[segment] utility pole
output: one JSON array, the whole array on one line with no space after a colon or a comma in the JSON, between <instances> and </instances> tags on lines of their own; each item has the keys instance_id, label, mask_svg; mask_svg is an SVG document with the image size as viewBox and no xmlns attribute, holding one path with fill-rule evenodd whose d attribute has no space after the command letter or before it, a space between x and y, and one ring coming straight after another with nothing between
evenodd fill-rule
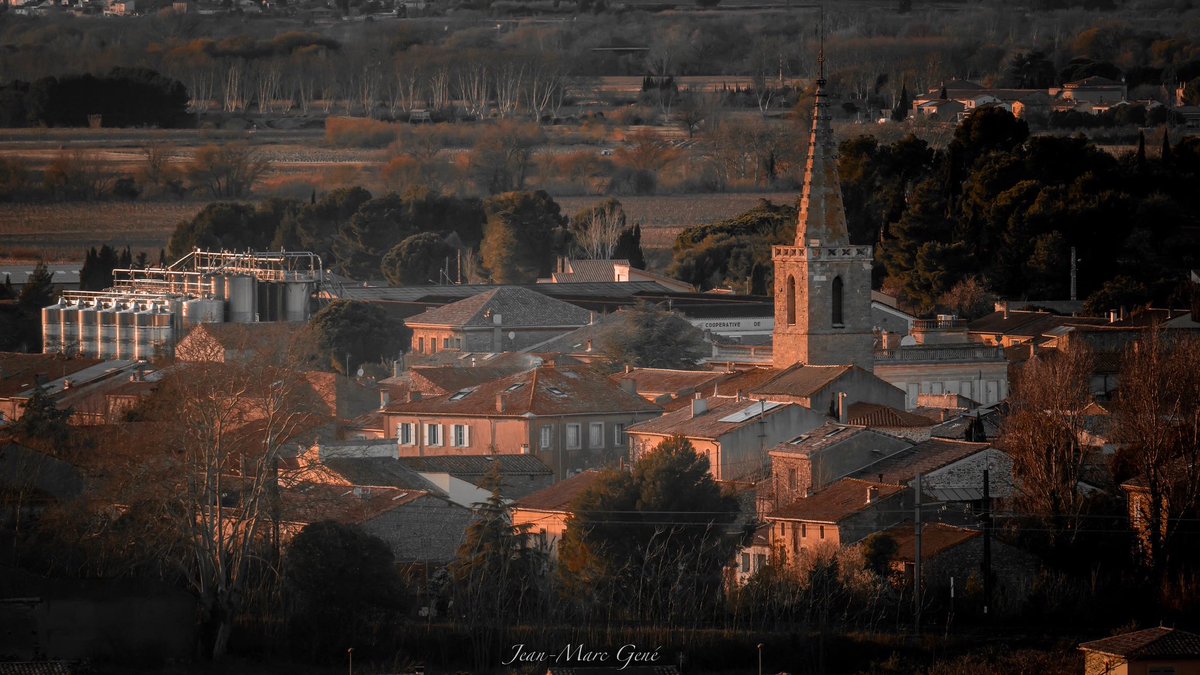
<instances>
[{"instance_id":1,"label":"utility pole","mask_svg":"<svg viewBox=\"0 0 1200 675\"><path fill-rule=\"evenodd\" d=\"M914 567L914 633L920 635L921 609L921 583L922 533L921 508L921 474L917 473L915 483L915 544Z\"/></svg>"},{"instance_id":2,"label":"utility pole","mask_svg":"<svg viewBox=\"0 0 1200 675\"><path fill-rule=\"evenodd\" d=\"M983 613L986 618L989 614L991 595L991 543L992 513L990 497L990 490L989 469L983 469L983 504L984 508L983 519L983 559L982 564L983 570L984 600Z\"/></svg>"}]
</instances>

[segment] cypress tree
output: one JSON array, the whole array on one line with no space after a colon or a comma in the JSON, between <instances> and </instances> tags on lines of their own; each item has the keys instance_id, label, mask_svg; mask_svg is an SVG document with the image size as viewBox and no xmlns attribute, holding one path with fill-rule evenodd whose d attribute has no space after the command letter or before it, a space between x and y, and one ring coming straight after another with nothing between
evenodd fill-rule
<instances>
[{"instance_id":1,"label":"cypress tree","mask_svg":"<svg viewBox=\"0 0 1200 675\"><path fill-rule=\"evenodd\" d=\"M1139 130L1138 146L1136 156L1136 162L1139 169L1144 166L1146 157L1145 150L1145 137L1143 131Z\"/></svg>"},{"instance_id":2,"label":"cypress tree","mask_svg":"<svg viewBox=\"0 0 1200 675\"><path fill-rule=\"evenodd\" d=\"M1171 150L1169 142L1169 135L1168 130L1164 128L1161 155L1161 160L1164 165L1169 164L1172 160Z\"/></svg>"}]
</instances>

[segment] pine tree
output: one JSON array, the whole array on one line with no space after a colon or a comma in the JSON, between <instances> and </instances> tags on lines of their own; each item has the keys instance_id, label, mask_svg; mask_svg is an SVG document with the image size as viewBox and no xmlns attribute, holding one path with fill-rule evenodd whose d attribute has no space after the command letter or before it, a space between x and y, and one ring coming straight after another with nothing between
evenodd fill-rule
<instances>
[{"instance_id":1,"label":"pine tree","mask_svg":"<svg viewBox=\"0 0 1200 675\"><path fill-rule=\"evenodd\" d=\"M167 267L166 254L165 249L160 248L158 259L158 267L163 268Z\"/></svg>"},{"instance_id":2,"label":"pine tree","mask_svg":"<svg viewBox=\"0 0 1200 675\"><path fill-rule=\"evenodd\" d=\"M133 259L131 251L128 244L121 252L118 258L117 265L116 267L122 269L129 269L132 265Z\"/></svg>"},{"instance_id":3,"label":"pine tree","mask_svg":"<svg viewBox=\"0 0 1200 675\"><path fill-rule=\"evenodd\" d=\"M52 273L48 269L44 262L39 260L33 272L27 279L18 297L18 303L24 311L37 313L44 307L53 303L55 292Z\"/></svg>"},{"instance_id":4,"label":"pine tree","mask_svg":"<svg viewBox=\"0 0 1200 675\"><path fill-rule=\"evenodd\" d=\"M899 122L905 120L908 116L911 105L911 101L908 94L906 84L904 84L899 98L892 112L891 117L893 120Z\"/></svg>"},{"instance_id":5,"label":"pine tree","mask_svg":"<svg viewBox=\"0 0 1200 675\"><path fill-rule=\"evenodd\" d=\"M101 290L102 287L97 286L94 281L97 273L97 252L95 247L91 247L86 254L84 263L80 270L80 290Z\"/></svg>"}]
</instances>

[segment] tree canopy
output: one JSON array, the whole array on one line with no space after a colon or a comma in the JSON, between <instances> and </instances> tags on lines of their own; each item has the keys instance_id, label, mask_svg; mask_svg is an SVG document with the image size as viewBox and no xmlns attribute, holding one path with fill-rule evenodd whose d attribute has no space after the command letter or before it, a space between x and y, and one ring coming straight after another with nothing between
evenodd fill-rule
<instances>
[{"instance_id":1,"label":"tree canopy","mask_svg":"<svg viewBox=\"0 0 1200 675\"><path fill-rule=\"evenodd\" d=\"M720 602L721 572L740 536L728 530L739 510L735 498L723 494L709 472L709 462L682 437L668 438L638 459L630 472L607 471L576 498L560 550L560 570L570 593L584 603L592 602L640 620L660 620L691 615Z\"/></svg>"},{"instance_id":2,"label":"tree canopy","mask_svg":"<svg viewBox=\"0 0 1200 675\"><path fill-rule=\"evenodd\" d=\"M385 311L377 305L357 301L337 300L320 310L310 321L321 353L330 367L345 374L353 373L359 365L394 358L408 349L412 333L400 321L390 318Z\"/></svg>"},{"instance_id":3,"label":"tree canopy","mask_svg":"<svg viewBox=\"0 0 1200 675\"><path fill-rule=\"evenodd\" d=\"M482 261L493 282L499 284L530 283L551 271L554 253L559 250L564 239L567 220L560 212L560 207L544 190L533 192L509 192L491 197L483 204L487 217L481 249Z\"/></svg>"}]
</instances>

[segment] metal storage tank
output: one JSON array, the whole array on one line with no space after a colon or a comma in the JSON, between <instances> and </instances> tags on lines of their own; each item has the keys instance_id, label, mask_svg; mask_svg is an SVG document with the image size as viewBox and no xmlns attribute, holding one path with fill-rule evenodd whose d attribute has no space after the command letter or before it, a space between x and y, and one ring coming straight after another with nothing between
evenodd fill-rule
<instances>
[{"instance_id":1,"label":"metal storage tank","mask_svg":"<svg viewBox=\"0 0 1200 675\"><path fill-rule=\"evenodd\" d=\"M141 307L134 313L134 343L133 358L148 359L153 355L152 338L153 305L146 307Z\"/></svg>"},{"instance_id":2,"label":"metal storage tank","mask_svg":"<svg viewBox=\"0 0 1200 675\"><path fill-rule=\"evenodd\" d=\"M305 321L309 318L310 288L307 282L291 282L286 285L284 308L285 320L293 322Z\"/></svg>"},{"instance_id":3,"label":"metal storage tank","mask_svg":"<svg viewBox=\"0 0 1200 675\"><path fill-rule=\"evenodd\" d=\"M195 299L184 302L184 324L189 327L204 323L220 323L224 321L224 302L216 299Z\"/></svg>"},{"instance_id":4,"label":"metal storage tank","mask_svg":"<svg viewBox=\"0 0 1200 675\"><path fill-rule=\"evenodd\" d=\"M42 319L43 352L51 353L60 351L62 342L62 318L64 306L61 302L41 309Z\"/></svg>"},{"instance_id":5,"label":"metal storage tank","mask_svg":"<svg viewBox=\"0 0 1200 675\"><path fill-rule=\"evenodd\" d=\"M116 329L115 354L116 358L123 359L132 358L135 350L136 339L135 322L135 316L136 304L122 306L116 313L117 323Z\"/></svg>"},{"instance_id":6,"label":"metal storage tank","mask_svg":"<svg viewBox=\"0 0 1200 675\"><path fill-rule=\"evenodd\" d=\"M92 355L98 351L97 338L96 311L94 305L80 300L77 312L77 319L79 334L79 353L85 355Z\"/></svg>"},{"instance_id":7,"label":"metal storage tank","mask_svg":"<svg viewBox=\"0 0 1200 675\"><path fill-rule=\"evenodd\" d=\"M255 321L256 307L257 303L256 282L255 278L250 276L232 276L227 280L226 293L229 303L229 317L231 322L238 323L247 323Z\"/></svg>"},{"instance_id":8,"label":"metal storage tank","mask_svg":"<svg viewBox=\"0 0 1200 675\"><path fill-rule=\"evenodd\" d=\"M209 281L209 291L214 298L221 298L225 297L225 286L226 280L224 276L218 274L216 275L212 275Z\"/></svg>"},{"instance_id":9,"label":"metal storage tank","mask_svg":"<svg viewBox=\"0 0 1200 675\"><path fill-rule=\"evenodd\" d=\"M61 312L61 322L60 349L66 353L77 354L81 348L80 335L80 327L78 323L77 302L66 301Z\"/></svg>"},{"instance_id":10,"label":"metal storage tank","mask_svg":"<svg viewBox=\"0 0 1200 675\"><path fill-rule=\"evenodd\" d=\"M97 320L99 332L99 347L97 351L97 358L110 358L115 356L117 335L117 308L112 305L103 305L97 312Z\"/></svg>"},{"instance_id":11,"label":"metal storage tank","mask_svg":"<svg viewBox=\"0 0 1200 675\"><path fill-rule=\"evenodd\" d=\"M174 313L164 306L156 311L152 319L153 331L150 346L162 356L167 357L173 356L176 335L175 330Z\"/></svg>"}]
</instances>

